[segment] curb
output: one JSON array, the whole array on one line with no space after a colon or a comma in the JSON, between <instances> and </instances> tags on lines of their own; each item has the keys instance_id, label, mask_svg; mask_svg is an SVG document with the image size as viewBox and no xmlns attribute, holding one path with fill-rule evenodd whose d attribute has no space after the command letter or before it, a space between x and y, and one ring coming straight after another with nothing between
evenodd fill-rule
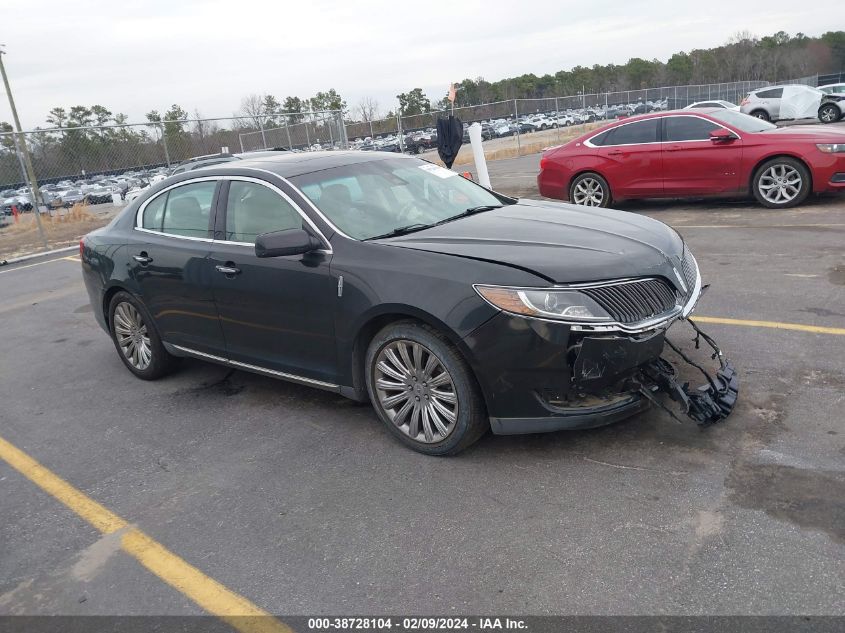
<instances>
[{"instance_id":1,"label":"curb","mask_svg":"<svg viewBox=\"0 0 845 633\"><path fill-rule=\"evenodd\" d=\"M79 246L70 246L57 249L35 253L7 260L0 260L0 266L11 265L39 257L62 253L70 251L77 250Z\"/></svg>"}]
</instances>

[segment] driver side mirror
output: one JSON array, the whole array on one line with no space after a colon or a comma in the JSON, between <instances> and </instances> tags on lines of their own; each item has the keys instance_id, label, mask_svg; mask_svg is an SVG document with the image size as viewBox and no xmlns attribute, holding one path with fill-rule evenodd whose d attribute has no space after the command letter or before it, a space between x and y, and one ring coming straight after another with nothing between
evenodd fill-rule
<instances>
[{"instance_id":1,"label":"driver side mirror","mask_svg":"<svg viewBox=\"0 0 845 633\"><path fill-rule=\"evenodd\" d=\"M255 253L257 257L262 258L285 256L303 254L322 248L322 243L315 237L303 229L287 229L258 235L255 244Z\"/></svg>"},{"instance_id":2,"label":"driver side mirror","mask_svg":"<svg viewBox=\"0 0 845 633\"><path fill-rule=\"evenodd\" d=\"M734 140L738 137L732 132L724 128L717 128L710 132L709 136L711 141L715 143L721 143L728 142Z\"/></svg>"}]
</instances>

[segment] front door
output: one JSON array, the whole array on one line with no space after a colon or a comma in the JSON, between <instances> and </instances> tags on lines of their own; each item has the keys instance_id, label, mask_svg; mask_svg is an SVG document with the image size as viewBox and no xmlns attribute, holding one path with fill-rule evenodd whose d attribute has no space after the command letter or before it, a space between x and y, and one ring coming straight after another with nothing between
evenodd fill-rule
<instances>
[{"instance_id":1,"label":"front door","mask_svg":"<svg viewBox=\"0 0 845 633\"><path fill-rule=\"evenodd\" d=\"M681 196L708 195L739 192L740 186L740 172L742 157L742 141L738 137L732 140L715 142L710 139L710 132L723 127L707 118L690 115L678 115L664 117L663 146L663 185L665 194Z\"/></svg>"},{"instance_id":2,"label":"front door","mask_svg":"<svg viewBox=\"0 0 845 633\"><path fill-rule=\"evenodd\" d=\"M217 180L207 178L166 189L146 203L142 211L140 225L133 232L133 239L127 246L132 276L163 340L168 343L212 354L221 354L225 347L212 291L213 276L208 263L211 247L210 230Z\"/></svg>"},{"instance_id":3,"label":"front door","mask_svg":"<svg viewBox=\"0 0 845 633\"><path fill-rule=\"evenodd\" d=\"M254 244L257 235L269 232L295 228L309 229L297 207L282 191L262 181L231 179L228 184L224 214L218 214L217 236L225 239L215 241L210 257L215 299L227 347L227 357L232 361L321 382L335 383L337 379L337 358L334 334L334 314L338 282L331 277L329 267L331 256L329 248L301 255L266 258L256 258Z\"/></svg>"}]
</instances>

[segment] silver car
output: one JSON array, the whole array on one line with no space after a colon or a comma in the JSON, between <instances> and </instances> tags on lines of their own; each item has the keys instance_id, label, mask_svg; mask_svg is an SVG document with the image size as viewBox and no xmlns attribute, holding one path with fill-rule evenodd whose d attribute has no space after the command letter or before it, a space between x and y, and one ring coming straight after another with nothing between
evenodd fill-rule
<instances>
[{"instance_id":1,"label":"silver car","mask_svg":"<svg viewBox=\"0 0 845 633\"><path fill-rule=\"evenodd\" d=\"M750 92L746 98L740 103L740 111L744 113L766 121L774 121L779 119L781 102L783 94L783 86L778 87L769 87L763 88Z\"/></svg>"}]
</instances>

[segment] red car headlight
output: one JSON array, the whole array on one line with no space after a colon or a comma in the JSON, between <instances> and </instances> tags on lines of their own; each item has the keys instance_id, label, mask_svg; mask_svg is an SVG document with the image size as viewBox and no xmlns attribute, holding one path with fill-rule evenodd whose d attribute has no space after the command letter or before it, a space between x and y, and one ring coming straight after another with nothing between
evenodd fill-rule
<instances>
[{"instance_id":1,"label":"red car headlight","mask_svg":"<svg viewBox=\"0 0 845 633\"><path fill-rule=\"evenodd\" d=\"M824 153L845 153L845 143L841 143L837 144L816 144L817 148Z\"/></svg>"}]
</instances>

